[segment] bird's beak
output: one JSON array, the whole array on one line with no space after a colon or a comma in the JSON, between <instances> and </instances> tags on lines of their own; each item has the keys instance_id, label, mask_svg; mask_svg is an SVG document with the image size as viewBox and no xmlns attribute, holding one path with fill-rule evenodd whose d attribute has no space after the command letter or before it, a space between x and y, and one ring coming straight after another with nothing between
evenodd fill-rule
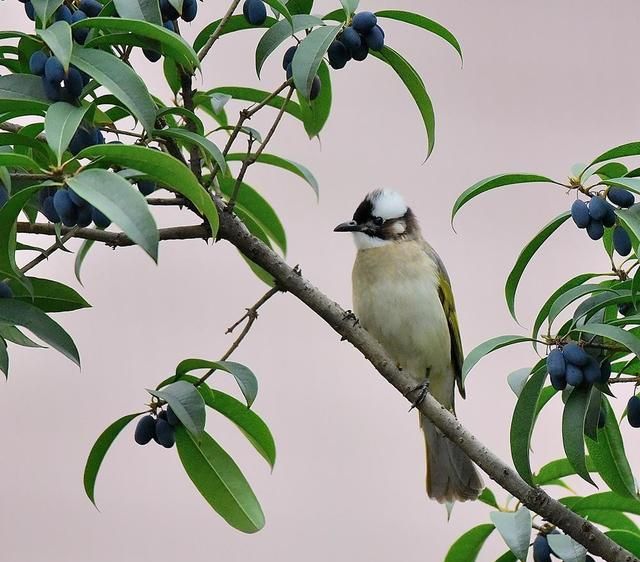
<instances>
[{"instance_id":1,"label":"bird's beak","mask_svg":"<svg viewBox=\"0 0 640 562\"><path fill-rule=\"evenodd\" d=\"M338 225L334 228L334 232L358 232L362 230L362 226L356 223L353 219L352 221L345 222Z\"/></svg>"}]
</instances>

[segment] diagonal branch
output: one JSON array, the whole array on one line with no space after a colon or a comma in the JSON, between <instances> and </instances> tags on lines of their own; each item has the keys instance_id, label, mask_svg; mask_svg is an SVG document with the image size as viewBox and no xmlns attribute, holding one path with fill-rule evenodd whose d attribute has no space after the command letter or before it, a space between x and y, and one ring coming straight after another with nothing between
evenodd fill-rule
<instances>
[{"instance_id":1,"label":"diagonal branch","mask_svg":"<svg viewBox=\"0 0 640 562\"><path fill-rule=\"evenodd\" d=\"M618 545L595 526L552 498L541 488L530 486L508 465L486 447L445 408L428 393L425 398L416 408L427 417L450 439L460 447L489 477L531 509L581 543L592 553L610 562L640 562L638 558ZM387 381L405 396L410 396L416 384L405 372L399 370L380 344L356 322L350 314L329 298L292 268L279 256L258 239L252 236L238 218L222 211L224 203L218 199L216 203L220 211L220 225L219 236L232 244L246 256L271 274L281 288L293 294L324 320L340 335L354 345Z\"/></svg>"}]
</instances>

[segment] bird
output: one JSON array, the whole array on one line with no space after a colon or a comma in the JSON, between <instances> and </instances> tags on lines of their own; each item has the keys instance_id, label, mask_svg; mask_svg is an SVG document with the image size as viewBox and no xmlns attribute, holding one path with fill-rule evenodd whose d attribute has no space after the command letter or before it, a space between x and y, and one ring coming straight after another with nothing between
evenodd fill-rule
<instances>
[{"instance_id":1,"label":"bird","mask_svg":"<svg viewBox=\"0 0 640 562\"><path fill-rule=\"evenodd\" d=\"M357 251L352 273L353 311L360 324L382 345L398 367L411 376L417 388L424 388L440 403L455 414L454 401L456 384L463 399L465 395L461 374L464 357L450 279L442 261L430 244L423 238L417 218L399 193L385 188L368 193L357 208L351 221L338 224L334 232L352 232ZM476 500L485 486L472 460L421 413L419 420L426 446L426 490L429 497L448 506L457 501Z\"/></svg>"}]
</instances>

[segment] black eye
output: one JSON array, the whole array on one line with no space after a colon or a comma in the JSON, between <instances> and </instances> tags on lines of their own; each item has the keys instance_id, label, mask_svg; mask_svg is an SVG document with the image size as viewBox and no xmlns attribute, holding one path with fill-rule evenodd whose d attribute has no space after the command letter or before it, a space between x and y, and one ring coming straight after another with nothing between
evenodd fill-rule
<instances>
[{"instance_id":1,"label":"black eye","mask_svg":"<svg viewBox=\"0 0 640 562\"><path fill-rule=\"evenodd\" d=\"M373 223L377 226L382 226L383 222L384 224L384 219L381 217L374 217L373 219Z\"/></svg>"}]
</instances>

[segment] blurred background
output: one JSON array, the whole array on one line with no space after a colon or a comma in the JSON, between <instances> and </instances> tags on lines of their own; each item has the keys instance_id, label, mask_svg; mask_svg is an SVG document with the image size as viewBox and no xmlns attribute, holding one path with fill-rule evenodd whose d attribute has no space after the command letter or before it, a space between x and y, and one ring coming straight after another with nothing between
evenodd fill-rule
<instances>
[{"instance_id":1,"label":"blurred background","mask_svg":"<svg viewBox=\"0 0 640 562\"><path fill-rule=\"evenodd\" d=\"M473 525L489 521L487 505L457 505L449 522L443 507L425 498L423 441L415 413L407 414L407 402L351 347L293 297L278 294L263 309L249 337L231 359L247 364L259 376L260 390L254 409L271 425L279 455L273 473L236 429L212 411L207 427L243 468L265 511L268 523L262 532L248 537L230 528L205 503L181 469L175 450L135 446L132 426L123 433L106 458L96 488L98 512L84 495L81 477L86 456L100 432L122 414L139 411L149 396L144 391L169 375L185 357L218 358L235 338L224 332L265 290L228 243L163 242L158 267L136 247L116 250L95 246L85 262L82 288L73 277L73 255L60 253L31 272L77 287L94 308L56 317L76 340L83 359L82 373L55 351L11 349L11 377L0 392L0 545L6 562L128 562L150 556L159 561L242 561L257 558L276 562L346 560L440 561L455 538ZM319 142L308 140L301 125L288 117L267 150L307 165L320 181L320 202L300 179L267 166L252 166L246 179L274 205L288 231L288 261L345 308L351 307L350 272L355 251L350 238L333 234L334 225L349 218L366 191L383 186L400 190L421 220L424 235L441 254L452 278L465 351L498 334L527 333L537 308L558 285L580 271L607 271L608 261L600 247L567 223L533 261L520 288L517 310L524 329L510 319L503 297L504 281L522 246L545 224L572 203L561 188L544 185L517 186L489 193L461 210L453 233L449 223L451 204L464 189L486 176L509 171L537 172L563 181L574 163L588 161L607 148L638 138L640 75L635 71L640 44L637 2L620 0L614 6L591 0L557 2L362 0L360 10L391 8L416 11L447 26L463 44L464 68L451 47L423 30L385 20L387 43L408 58L426 82L437 115L437 147L426 165L424 132L417 109L405 88L388 67L371 58L333 73L334 109ZM509 461L508 428L515 400L505 375L537 360L525 343L483 359L468 379L468 400L458 402L458 417L489 447ZM259 83L252 62L261 29L223 36L205 61L200 86L247 85L270 90L282 82L281 51L268 60ZM545 410L533 439L535 468L562 455L558 399ZM191 40L202 26L224 14L224 3L206 0L192 26L181 26ZM3 3L3 29L32 30L17 0ZM161 82L161 65L135 59L150 88L171 99ZM507 548L494 533L478 560L492 561ZM192 219L173 209L158 214L161 225L191 223ZM632 431L623 423L632 463L640 463ZM267 109L251 125L264 130L276 113ZM210 380L224 390L238 393L226 374ZM337 2L320 0L313 11L321 14L339 7ZM615 407L621 411L632 389L624 388ZM227 105L231 119L241 106ZM23 238L47 246L52 240Z\"/></svg>"}]
</instances>

